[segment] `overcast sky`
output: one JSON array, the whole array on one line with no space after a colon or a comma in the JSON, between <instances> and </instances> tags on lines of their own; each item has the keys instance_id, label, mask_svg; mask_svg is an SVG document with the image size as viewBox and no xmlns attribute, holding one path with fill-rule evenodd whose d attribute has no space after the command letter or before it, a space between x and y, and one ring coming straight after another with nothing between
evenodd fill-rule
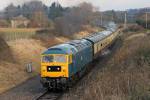
<instances>
[{"instance_id":1,"label":"overcast sky","mask_svg":"<svg viewBox=\"0 0 150 100\"><path fill-rule=\"evenodd\" d=\"M111 9L118 10L124 10L132 8L137 8L150 7L150 0L39 0L42 1L47 5L50 5L52 2L57 1L60 3L64 6L71 6L76 5L84 1L89 2L90 2L94 5L100 8L100 10L113 10ZM13 3L19 5L17 4L21 4L28 1L32 1L30 0L1 0L0 3L0 10L4 9L8 4Z\"/></svg>"}]
</instances>

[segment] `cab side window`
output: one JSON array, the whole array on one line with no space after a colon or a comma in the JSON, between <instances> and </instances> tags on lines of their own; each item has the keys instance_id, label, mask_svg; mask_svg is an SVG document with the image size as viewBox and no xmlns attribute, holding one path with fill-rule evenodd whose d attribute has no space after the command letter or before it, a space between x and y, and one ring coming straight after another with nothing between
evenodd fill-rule
<instances>
[{"instance_id":1,"label":"cab side window","mask_svg":"<svg viewBox=\"0 0 150 100\"><path fill-rule=\"evenodd\" d=\"M69 63L72 63L72 55L69 55Z\"/></svg>"}]
</instances>

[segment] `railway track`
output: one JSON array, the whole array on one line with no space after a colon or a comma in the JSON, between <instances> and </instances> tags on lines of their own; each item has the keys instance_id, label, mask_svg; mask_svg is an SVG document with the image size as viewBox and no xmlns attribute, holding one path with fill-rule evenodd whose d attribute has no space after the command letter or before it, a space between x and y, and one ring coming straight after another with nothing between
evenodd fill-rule
<instances>
[{"instance_id":1,"label":"railway track","mask_svg":"<svg viewBox=\"0 0 150 100\"><path fill-rule=\"evenodd\" d=\"M34 100L57 100L61 97L63 93L61 92L53 92L47 91L45 92L41 95Z\"/></svg>"}]
</instances>

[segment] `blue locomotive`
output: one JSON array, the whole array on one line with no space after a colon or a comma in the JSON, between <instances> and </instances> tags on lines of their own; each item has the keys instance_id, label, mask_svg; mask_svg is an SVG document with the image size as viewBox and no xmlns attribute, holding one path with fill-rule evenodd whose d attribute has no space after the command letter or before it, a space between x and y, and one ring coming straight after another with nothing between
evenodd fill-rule
<instances>
[{"instance_id":1,"label":"blue locomotive","mask_svg":"<svg viewBox=\"0 0 150 100\"><path fill-rule=\"evenodd\" d=\"M90 63L94 59L96 59L101 52L103 50L110 46L112 43L116 38L119 32L117 30L116 32L117 28L116 24L112 23L109 23L106 30L101 32L92 34L92 35L79 40L75 40L62 44L54 46L49 48L44 52L42 53L41 64L41 82L45 88L64 88L68 87L71 83L73 81L81 77L87 67L86 65Z\"/></svg>"}]
</instances>

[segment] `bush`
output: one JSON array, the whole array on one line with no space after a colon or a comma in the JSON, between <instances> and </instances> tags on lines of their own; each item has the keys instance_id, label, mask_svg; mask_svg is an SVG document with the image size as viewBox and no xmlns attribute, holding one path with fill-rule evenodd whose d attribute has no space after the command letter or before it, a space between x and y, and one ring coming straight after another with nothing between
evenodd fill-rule
<instances>
[{"instance_id":1,"label":"bush","mask_svg":"<svg viewBox=\"0 0 150 100\"><path fill-rule=\"evenodd\" d=\"M141 26L145 28L146 28L146 21L144 20L140 20L142 19L138 20L137 19L136 23ZM147 28L150 29L150 20L148 20L147 25L148 25Z\"/></svg>"},{"instance_id":2,"label":"bush","mask_svg":"<svg viewBox=\"0 0 150 100\"><path fill-rule=\"evenodd\" d=\"M7 22L9 21L4 20L0 20L0 25L1 29L3 27L9 27L10 25L11 24Z\"/></svg>"},{"instance_id":3,"label":"bush","mask_svg":"<svg viewBox=\"0 0 150 100\"><path fill-rule=\"evenodd\" d=\"M123 30L123 32L132 32L143 31L145 29L142 27L138 25L134 24L133 25L129 25L126 29Z\"/></svg>"},{"instance_id":4,"label":"bush","mask_svg":"<svg viewBox=\"0 0 150 100\"><path fill-rule=\"evenodd\" d=\"M91 20L93 20L91 19L95 17L93 16L94 14L93 9L95 8L89 3L82 3L77 7L73 7L67 10L63 15L64 16L55 19L55 28L58 30L55 30L59 33L63 33L61 34L67 35L77 33L81 31L82 30L82 26L85 25L89 25Z\"/></svg>"}]
</instances>

